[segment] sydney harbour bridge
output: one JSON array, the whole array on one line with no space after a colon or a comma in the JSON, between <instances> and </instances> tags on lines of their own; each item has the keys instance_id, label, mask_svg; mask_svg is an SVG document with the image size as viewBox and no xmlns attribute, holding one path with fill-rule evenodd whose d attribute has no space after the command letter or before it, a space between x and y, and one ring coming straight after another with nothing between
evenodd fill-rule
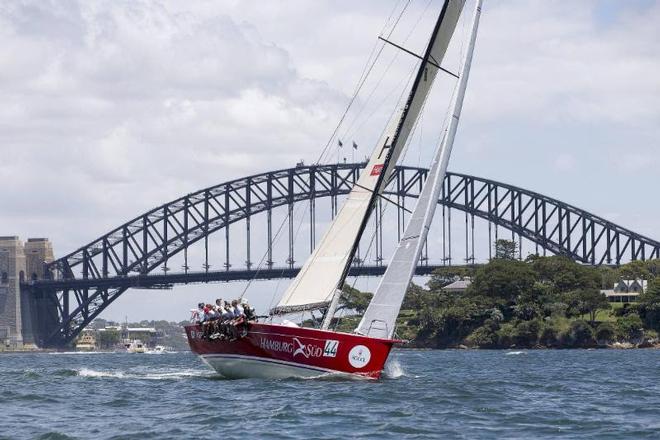
<instances>
[{"instance_id":1,"label":"sydney harbour bridge","mask_svg":"<svg viewBox=\"0 0 660 440\"><path fill-rule=\"evenodd\" d=\"M286 278L294 277L305 256L299 244L305 242L306 253L313 249L323 222L336 214L342 197L350 191L366 163L298 166L237 179L200 190L148 211L71 253L46 265L43 279L23 282L20 289L29 291L32 327L37 344L43 348L69 345L88 324L129 288L165 288L176 284ZM512 239L537 254L566 255L578 262L590 265L617 265L627 261L660 258L660 243L571 205L532 191L488 179L456 173L447 173L434 222L443 245L429 247L420 260L417 274L428 274L440 266L476 263L475 243L488 241L483 259L491 258L493 241L499 237ZM399 165L372 215L372 231L364 234L363 253L354 259L351 275L378 275L384 272L388 254L384 250L403 230L406 219L427 175L427 169ZM301 210L305 220L303 229L295 214ZM475 224L483 229L475 235ZM218 263L219 247L223 263ZM456 246L457 235L462 245Z\"/></svg>"}]
</instances>

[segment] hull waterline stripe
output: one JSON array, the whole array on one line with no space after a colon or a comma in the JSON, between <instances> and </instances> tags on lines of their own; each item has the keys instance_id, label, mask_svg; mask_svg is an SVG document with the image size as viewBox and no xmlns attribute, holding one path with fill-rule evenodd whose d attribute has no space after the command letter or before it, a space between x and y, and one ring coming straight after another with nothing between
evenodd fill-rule
<instances>
[{"instance_id":1,"label":"hull waterline stripe","mask_svg":"<svg viewBox=\"0 0 660 440\"><path fill-rule=\"evenodd\" d=\"M237 355L227 354L206 354L204 355L198 355L204 359L226 358L231 359L243 359L261 362L281 365L327 373L334 373L367 378L371 378L365 374L357 373L344 372L337 370L329 369L321 367L308 366L303 364L292 362L261 358L256 356Z\"/></svg>"}]
</instances>

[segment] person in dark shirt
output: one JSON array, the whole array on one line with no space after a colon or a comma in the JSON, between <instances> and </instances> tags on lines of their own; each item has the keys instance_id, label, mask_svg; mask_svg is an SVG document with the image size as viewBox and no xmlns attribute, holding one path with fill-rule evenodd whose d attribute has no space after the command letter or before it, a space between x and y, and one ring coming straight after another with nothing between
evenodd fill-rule
<instances>
[{"instance_id":1,"label":"person in dark shirt","mask_svg":"<svg viewBox=\"0 0 660 440\"><path fill-rule=\"evenodd\" d=\"M245 316L246 321L255 321L256 319L256 314L254 309L250 306L248 301L246 297L241 299L241 304L243 308L243 313Z\"/></svg>"}]
</instances>

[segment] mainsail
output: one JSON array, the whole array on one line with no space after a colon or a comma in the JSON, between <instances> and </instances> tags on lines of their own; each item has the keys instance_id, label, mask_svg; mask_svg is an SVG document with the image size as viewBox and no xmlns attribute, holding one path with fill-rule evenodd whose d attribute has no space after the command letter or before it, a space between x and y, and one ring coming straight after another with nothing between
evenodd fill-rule
<instances>
[{"instance_id":1,"label":"mainsail","mask_svg":"<svg viewBox=\"0 0 660 440\"><path fill-rule=\"evenodd\" d=\"M463 67L452 106L450 122L442 142L435 153L429 175L408 224L383 277L356 331L360 334L380 338L391 338L394 332L395 324L403 299L414 272L430 227L443 183L459 120L470 68L481 10L482 0L478 0L474 14L469 46L465 56Z\"/></svg>"},{"instance_id":2,"label":"mainsail","mask_svg":"<svg viewBox=\"0 0 660 440\"><path fill-rule=\"evenodd\" d=\"M347 199L327 231L283 296L271 313L286 313L327 307L332 299L335 305L342 287L371 211L387 180L390 175L420 113L427 95L438 72L463 7L465 0L446 0L436 23L424 56L422 60L405 107L398 111L379 141L367 165ZM325 316L331 317L335 308L331 305ZM329 320L325 320L323 325L327 328Z\"/></svg>"}]
</instances>

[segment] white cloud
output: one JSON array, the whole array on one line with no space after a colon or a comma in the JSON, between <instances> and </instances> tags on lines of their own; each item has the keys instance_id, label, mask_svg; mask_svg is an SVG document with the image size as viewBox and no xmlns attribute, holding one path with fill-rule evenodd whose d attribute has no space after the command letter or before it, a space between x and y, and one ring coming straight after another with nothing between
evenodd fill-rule
<instances>
[{"instance_id":1,"label":"white cloud","mask_svg":"<svg viewBox=\"0 0 660 440\"><path fill-rule=\"evenodd\" d=\"M554 164L555 168L563 172L569 171L575 168L576 164L576 160L574 156L568 153L561 153L556 157Z\"/></svg>"},{"instance_id":2,"label":"white cloud","mask_svg":"<svg viewBox=\"0 0 660 440\"><path fill-rule=\"evenodd\" d=\"M584 122L611 123L637 125L660 120L660 107L656 106L660 93L660 49L656 44L660 36L657 24L660 19L660 5L656 4L647 10L627 14L613 27L600 26L594 18L594 10L599 6L594 2L529 2L512 1L488 3L484 14L470 95L479 98L470 101L469 111L472 117L486 120L519 119L534 119L548 123Z\"/></svg>"}]
</instances>

